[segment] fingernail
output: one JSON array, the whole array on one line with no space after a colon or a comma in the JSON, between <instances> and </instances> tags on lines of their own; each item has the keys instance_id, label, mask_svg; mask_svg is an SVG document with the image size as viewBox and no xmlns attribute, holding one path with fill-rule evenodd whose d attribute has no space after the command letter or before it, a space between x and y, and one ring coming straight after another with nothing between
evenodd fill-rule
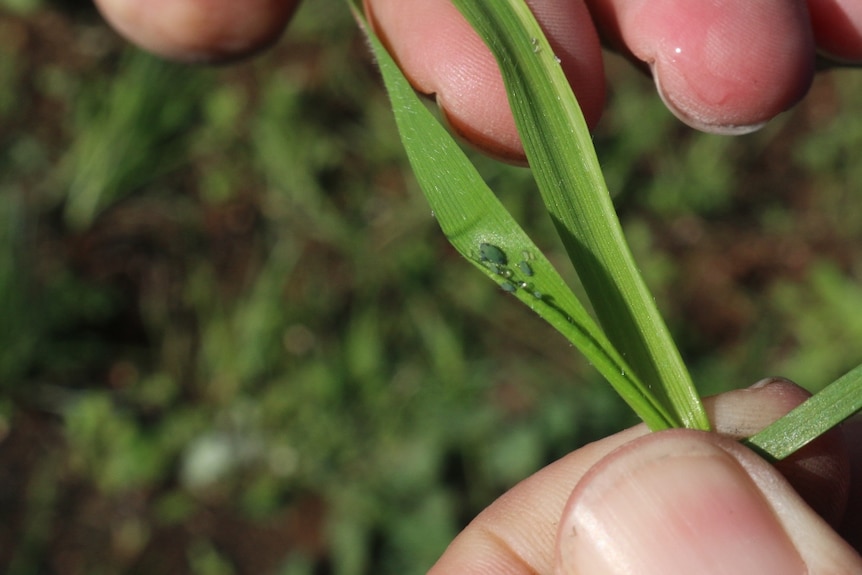
<instances>
[{"instance_id":1,"label":"fingernail","mask_svg":"<svg viewBox=\"0 0 862 575\"><path fill-rule=\"evenodd\" d=\"M673 431L649 435L632 443L585 476L570 502L559 531L558 573L625 574L671 574L727 575L780 573L786 575L807 572L802 559L759 489L736 460L722 449L707 442L701 433Z\"/></svg>"},{"instance_id":2,"label":"fingernail","mask_svg":"<svg viewBox=\"0 0 862 575\"><path fill-rule=\"evenodd\" d=\"M759 380L749 387L750 391L751 390L763 389L773 385L796 385L792 381L782 377L767 377Z\"/></svg>"},{"instance_id":3,"label":"fingernail","mask_svg":"<svg viewBox=\"0 0 862 575\"><path fill-rule=\"evenodd\" d=\"M658 70L654 63L650 67L657 91L667 108L680 120L692 128L708 133L719 135L743 135L757 131L765 126L767 122L758 122L750 124L742 124L722 123L717 120L714 113L708 113L700 108L695 101L687 102L680 102L673 98L665 89L661 78L663 73Z\"/></svg>"}]
</instances>

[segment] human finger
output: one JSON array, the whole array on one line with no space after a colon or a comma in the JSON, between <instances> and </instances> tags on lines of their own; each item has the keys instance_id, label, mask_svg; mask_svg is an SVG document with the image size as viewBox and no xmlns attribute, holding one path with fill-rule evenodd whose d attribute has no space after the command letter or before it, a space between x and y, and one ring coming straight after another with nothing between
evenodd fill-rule
<instances>
[{"instance_id":1,"label":"human finger","mask_svg":"<svg viewBox=\"0 0 862 575\"><path fill-rule=\"evenodd\" d=\"M862 4L856 0L808 0L808 7L815 41L819 52L825 58L839 63L858 64L862 63Z\"/></svg>"},{"instance_id":2,"label":"human finger","mask_svg":"<svg viewBox=\"0 0 862 575\"><path fill-rule=\"evenodd\" d=\"M230 0L94 0L104 17L116 30L133 42L154 53L170 58L191 61L223 61L243 56L268 46L278 38L294 11L299 0L245 0L241 2Z\"/></svg>"},{"instance_id":3,"label":"human finger","mask_svg":"<svg viewBox=\"0 0 862 575\"><path fill-rule=\"evenodd\" d=\"M574 488L591 467L618 448L648 433L644 425L640 425L588 445L568 455L521 482L478 516L450 546L430 573L453 575L518 574L551 573L553 568L555 535L564 507ZM763 427L805 399L806 393L794 385L780 380L708 399L705 403L719 432L733 436L746 435ZM842 466L844 445L832 433L811 444L806 457L814 474L822 474L820 490L836 494L840 500L846 483L846 467Z\"/></svg>"},{"instance_id":4,"label":"human finger","mask_svg":"<svg viewBox=\"0 0 862 575\"><path fill-rule=\"evenodd\" d=\"M807 505L775 468L731 438L692 430L672 430L640 437L605 457L582 478L567 505L558 532L557 574L562 575L587 575L696 573L706 575L731 575L768 573L821 575L860 572L862 561L856 552Z\"/></svg>"},{"instance_id":5,"label":"human finger","mask_svg":"<svg viewBox=\"0 0 862 575\"><path fill-rule=\"evenodd\" d=\"M452 129L472 144L493 156L515 162L523 162L524 154L507 98L500 72L490 51L449 0L365 0L366 12L374 29L389 49L417 90L435 97ZM546 34L577 96L588 124L592 126L599 120L604 103L605 87L600 43L583 0L527 0Z\"/></svg>"},{"instance_id":6,"label":"human finger","mask_svg":"<svg viewBox=\"0 0 862 575\"><path fill-rule=\"evenodd\" d=\"M727 0L720 2L691 2L687 0L588 0L591 12L603 37L610 45L650 68L659 93L671 111L690 126L709 132L732 134L752 131L797 102L807 91L813 78L815 57L814 41L804 0Z\"/></svg>"},{"instance_id":7,"label":"human finger","mask_svg":"<svg viewBox=\"0 0 862 575\"><path fill-rule=\"evenodd\" d=\"M862 415L857 415L842 425L849 456L851 481L848 496L847 509L840 530L843 536L857 549L862 550Z\"/></svg>"}]
</instances>

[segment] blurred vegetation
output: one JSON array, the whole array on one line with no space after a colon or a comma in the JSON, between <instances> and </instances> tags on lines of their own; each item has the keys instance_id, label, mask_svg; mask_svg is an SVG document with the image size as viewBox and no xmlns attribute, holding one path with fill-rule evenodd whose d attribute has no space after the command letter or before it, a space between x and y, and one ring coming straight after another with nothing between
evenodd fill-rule
<instances>
[{"instance_id":1,"label":"blurred vegetation","mask_svg":"<svg viewBox=\"0 0 862 575\"><path fill-rule=\"evenodd\" d=\"M473 271L448 247L408 172L385 98L363 42L339 0L309 2L278 47L252 61L224 68L195 68L167 63L130 49L110 31L86 3L4 0L0 4L0 477L0 569L7 573L83 573L304 574L423 573L462 526L505 489L551 460L634 420L562 338ZM806 103L754 135L730 139L693 133L667 114L646 79L612 57L608 66L615 85L596 143L633 247L704 394L747 385L766 375L784 375L814 390L859 361L862 338L862 211L853 207L862 173L862 77L847 71L822 74ZM527 171L479 160L493 187L571 278Z\"/></svg>"}]
</instances>

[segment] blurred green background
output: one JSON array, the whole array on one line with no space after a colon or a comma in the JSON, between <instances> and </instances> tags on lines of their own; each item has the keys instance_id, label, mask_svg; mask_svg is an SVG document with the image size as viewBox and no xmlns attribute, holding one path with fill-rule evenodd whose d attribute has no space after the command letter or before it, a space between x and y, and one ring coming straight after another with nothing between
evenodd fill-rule
<instances>
[{"instance_id":1,"label":"blurred green background","mask_svg":"<svg viewBox=\"0 0 862 575\"><path fill-rule=\"evenodd\" d=\"M459 529L504 490L558 456L635 420L564 340L458 258L442 237L407 168L388 107L366 47L340 0L308 1L282 42L259 58L229 67L196 68L166 63L131 49L106 27L86 1L0 0L0 553L0 571L13 574L88 574L141 573L338 575L424 573ZM862 177L862 76L849 70L822 74L805 103L754 135L731 139L694 133L665 112L649 81L613 57L607 64L615 86L595 141L633 248L704 395L747 385L767 375L784 375L815 391L860 360L862 347L862 212L858 190ZM526 171L476 159L493 187L569 278L573 277Z\"/></svg>"}]
</instances>

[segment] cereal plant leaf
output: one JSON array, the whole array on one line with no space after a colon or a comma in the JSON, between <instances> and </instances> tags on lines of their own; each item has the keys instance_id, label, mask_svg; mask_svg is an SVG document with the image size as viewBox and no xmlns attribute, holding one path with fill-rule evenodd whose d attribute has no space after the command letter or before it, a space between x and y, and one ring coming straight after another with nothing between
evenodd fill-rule
<instances>
[{"instance_id":1,"label":"cereal plant leaf","mask_svg":"<svg viewBox=\"0 0 862 575\"><path fill-rule=\"evenodd\" d=\"M678 427L681 423L641 382L549 262L498 200L453 138L424 105L384 47L369 29L355 5L350 4L368 35L390 97L399 131L414 173L443 231L453 246L487 276L546 320L574 344L652 429Z\"/></svg>"},{"instance_id":2,"label":"cereal plant leaf","mask_svg":"<svg viewBox=\"0 0 862 575\"><path fill-rule=\"evenodd\" d=\"M781 460L807 444L823 433L836 426L862 409L862 364L850 371L831 384L827 386L778 420L743 442L772 460Z\"/></svg>"},{"instance_id":3,"label":"cereal plant leaf","mask_svg":"<svg viewBox=\"0 0 862 575\"><path fill-rule=\"evenodd\" d=\"M488 45L499 64L527 157L546 205L607 336L653 393L688 428L709 429L709 422L689 374L628 249L599 165L588 129L576 100L554 53L537 22L523 0L452 0Z\"/></svg>"}]
</instances>

